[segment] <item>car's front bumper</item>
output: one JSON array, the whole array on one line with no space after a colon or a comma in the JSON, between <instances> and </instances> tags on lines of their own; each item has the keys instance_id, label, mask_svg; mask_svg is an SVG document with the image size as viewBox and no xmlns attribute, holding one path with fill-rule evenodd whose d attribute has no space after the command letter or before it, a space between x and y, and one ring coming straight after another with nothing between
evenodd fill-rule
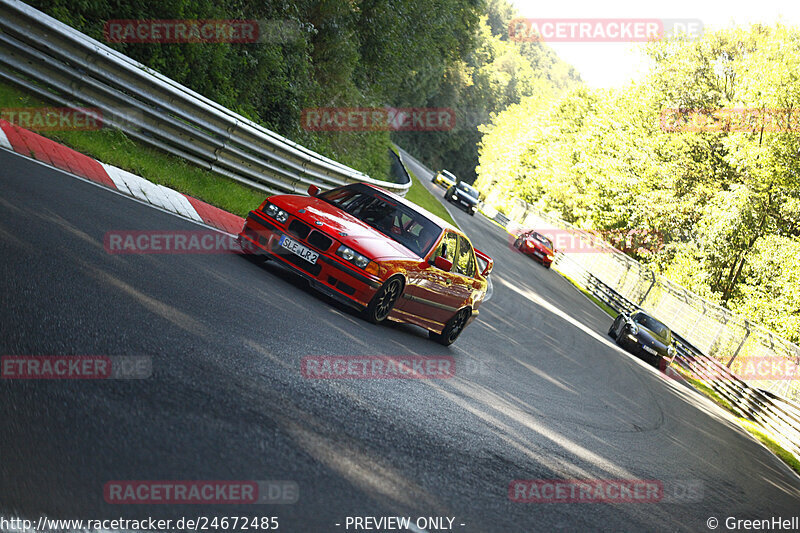
<instances>
[{"instance_id":1,"label":"car's front bumper","mask_svg":"<svg viewBox=\"0 0 800 533\"><path fill-rule=\"evenodd\" d=\"M652 365L658 367L669 357L665 354L661 354L658 350L654 349L657 352L654 354L649 351L647 351L640 341L633 335L625 331L624 331L621 338L622 342L621 344L623 348Z\"/></svg>"},{"instance_id":2,"label":"car's front bumper","mask_svg":"<svg viewBox=\"0 0 800 533\"><path fill-rule=\"evenodd\" d=\"M278 222L257 211L251 211L238 238L244 252L263 255L284 265L309 280L314 288L334 298L358 309L365 308L381 284L380 279L345 263L333 254L317 249L305 241L292 234ZM283 248L279 244L280 238L285 235L318 253L317 262L313 264Z\"/></svg>"},{"instance_id":3,"label":"car's front bumper","mask_svg":"<svg viewBox=\"0 0 800 533\"><path fill-rule=\"evenodd\" d=\"M553 262L554 258L549 258L546 252L539 251L535 247L531 247L524 243L523 243L520 248L522 252L544 265L549 265Z\"/></svg>"},{"instance_id":4,"label":"car's front bumper","mask_svg":"<svg viewBox=\"0 0 800 533\"><path fill-rule=\"evenodd\" d=\"M447 199L449 202L454 204L460 208L468 212L473 212L473 213L477 211L477 204L469 201L460 196L456 195L455 194L456 198L454 199L452 194L448 194Z\"/></svg>"}]
</instances>

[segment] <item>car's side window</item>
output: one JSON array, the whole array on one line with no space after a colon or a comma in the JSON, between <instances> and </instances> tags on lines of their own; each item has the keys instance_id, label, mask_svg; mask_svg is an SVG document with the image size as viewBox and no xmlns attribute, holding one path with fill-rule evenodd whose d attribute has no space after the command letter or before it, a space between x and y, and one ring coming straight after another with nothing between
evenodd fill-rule
<instances>
[{"instance_id":1,"label":"car's side window","mask_svg":"<svg viewBox=\"0 0 800 533\"><path fill-rule=\"evenodd\" d=\"M457 235L449 231L447 231L441 241L433 257L441 256L446 258L455 264L455 256L457 249L458 240L457 239Z\"/></svg>"},{"instance_id":2,"label":"car's side window","mask_svg":"<svg viewBox=\"0 0 800 533\"><path fill-rule=\"evenodd\" d=\"M465 276L474 277L476 268L476 262L474 252L471 244L464 236L459 236L459 247L457 260L454 263L454 271Z\"/></svg>"}]
</instances>

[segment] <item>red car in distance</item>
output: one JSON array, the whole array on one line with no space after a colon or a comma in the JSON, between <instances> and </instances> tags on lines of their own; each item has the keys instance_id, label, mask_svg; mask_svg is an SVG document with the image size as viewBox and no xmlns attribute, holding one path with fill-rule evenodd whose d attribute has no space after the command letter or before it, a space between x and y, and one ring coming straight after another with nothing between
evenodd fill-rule
<instances>
[{"instance_id":1,"label":"red car in distance","mask_svg":"<svg viewBox=\"0 0 800 533\"><path fill-rule=\"evenodd\" d=\"M518 249L523 253L528 255L539 262L546 268L550 268L555 256L556 251L551 240L541 233L534 230L530 230L520 234L514 242L514 247Z\"/></svg>"},{"instance_id":2,"label":"red car in distance","mask_svg":"<svg viewBox=\"0 0 800 533\"><path fill-rule=\"evenodd\" d=\"M405 199L368 184L355 183L320 193L316 186L309 186L309 196L288 194L268 197L256 210L249 213L238 240L245 252L279 262L309 280L314 288L363 312L366 319L374 323L390 320L418 325L428 330L431 338L444 345L453 343L466 326L477 317L488 288L488 276L493 266L493 259L473 247L469 239L457 228Z\"/></svg>"}]
</instances>

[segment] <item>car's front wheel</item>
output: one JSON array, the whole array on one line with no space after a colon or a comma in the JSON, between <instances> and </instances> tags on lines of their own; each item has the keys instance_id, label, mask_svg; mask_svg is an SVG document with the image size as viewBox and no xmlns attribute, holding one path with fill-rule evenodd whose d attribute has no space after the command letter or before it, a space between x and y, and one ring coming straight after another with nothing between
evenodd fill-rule
<instances>
[{"instance_id":1,"label":"car's front wheel","mask_svg":"<svg viewBox=\"0 0 800 533\"><path fill-rule=\"evenodd\" d=\"M371 300L364 312L366 320L372 323L376 324L385 320L391 312L403 290L403 282L398 276L390 279L381 286Z\"/></svg>"},{"instance_id":2,"label":"car's front wheel","mask_svg":"<svg viewBox=\"0 0 800 533\"><path fill-rule=\"evenodd\" d=\"M463 330L471 313L467 307L457 312L446 324L441 334L429 332L429 337L439 343L445 346L449 346L456 340Z\"/></svg>"}]
</instances>

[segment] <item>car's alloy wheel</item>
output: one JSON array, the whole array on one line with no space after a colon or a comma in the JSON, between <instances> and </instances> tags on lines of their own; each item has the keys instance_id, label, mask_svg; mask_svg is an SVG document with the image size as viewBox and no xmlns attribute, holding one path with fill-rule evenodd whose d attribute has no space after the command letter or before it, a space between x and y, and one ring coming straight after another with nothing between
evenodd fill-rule
<instances>
[{"instance_id":1,"label":"car's alloy wheel","mask_svg":"<svg viewBox=\"0 0 800 533\"><path fill-rule=\"evenodd\" d=\"M390 279L380 287L370 302L365 312L368 322L377 323L381 322L387 318L403 290L403 283L399 278L395 277Z\"/></svg>"},{"instance_id":2,"label":"car's alloy wheel","mask_svg":"<svg viewBox=\"0 0 800 533\"><path fill-rule=\"evenodd\" d=\"M470 315L470 310L465 308L456 313L446 324L441 334L429 332L429 336L441 344L447 346L451 345L458 337L463 330Z\"/></svg>"}]
</instances>

